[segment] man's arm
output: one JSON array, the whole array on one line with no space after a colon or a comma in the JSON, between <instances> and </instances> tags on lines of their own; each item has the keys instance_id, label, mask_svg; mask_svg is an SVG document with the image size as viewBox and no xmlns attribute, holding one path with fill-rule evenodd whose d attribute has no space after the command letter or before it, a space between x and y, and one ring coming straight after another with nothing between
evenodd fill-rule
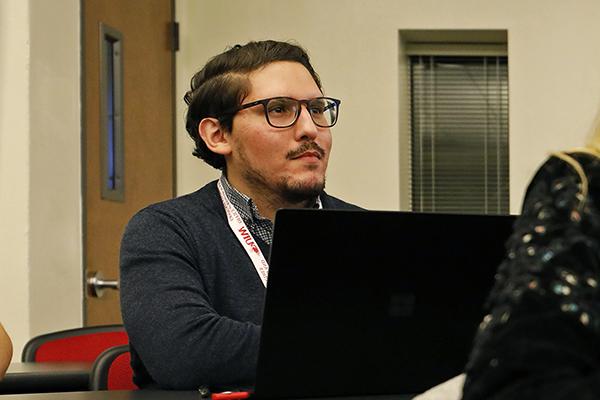
<instances>
[{"instance_id":1,"label":"man's arm","mask_svg":"<svg viewBox=\"0 0 600 400\"><path fill-rule=\"evenodd\" d=\"M146 210L134 217L127 227L121 246L121 298L123 319L132 344L152 378L162 387L176 389L194 389L202 385L219 386L251 384L254 378L260 333L260 326L249 322L241 322L219 315L211 302L207 287L213 271L208 266L212 261L207 249L194 246L195 240L181 222L154 210Z\"/></svg>"},{"instance_id":2,"label":"man's arm","mask_svg":"<svg viewBox=\"0 0 600 400\"><path fill-rule=\"evenodd\" d=\"M8 335L0 323L0 380L4 377L6 371L11 361L12 357L13 350L12 343Z\"/></svg>"}]
</instances>

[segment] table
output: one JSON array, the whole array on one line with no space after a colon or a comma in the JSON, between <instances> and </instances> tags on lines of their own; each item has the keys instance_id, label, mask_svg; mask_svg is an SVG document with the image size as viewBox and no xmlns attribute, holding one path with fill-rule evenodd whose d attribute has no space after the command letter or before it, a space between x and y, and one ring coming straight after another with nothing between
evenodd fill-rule
<instances>
[{"instance_id":1,"label":"table","mask_svg":"<svg viewBox=\"0 0 600 400\"><path fill-rule=\"evenodd\" d=\"M79 391L88 390L89 386L89 379L92 362L24 362L22 363L11 363L8 369L5 377L0 383L0 394L17 393L65 392L70 391Z\"/></svg>"},{"instance_id":2,"label":"table","mask_svg":"<svg viewBox=\"0 0 600 400\"><path fill-rule=\"evenodd\" d=\"M139 390L137 391L96 391L80 392L58 393L42 393L14 395L5 395L0 398L3 400L201 400L200 394L196 391L161 391ZM339 397L334 398L314 399L309 400L403 400L408 398L405 396L398 396L386 395L384 396Z\"/></svg>"},{"instance_id":3,"label":"table","mask_svg":"<svg viewBox=\"0 0 600 400\"><path fill-rule=\"evenodd\" d=\"M95 391L79 392L57 393L44 393L26 394L4 395L0 398L3 400L200 400L201 398L197 391L159 391L139 390L137 391Z\"/></svg>"}]
</instances>

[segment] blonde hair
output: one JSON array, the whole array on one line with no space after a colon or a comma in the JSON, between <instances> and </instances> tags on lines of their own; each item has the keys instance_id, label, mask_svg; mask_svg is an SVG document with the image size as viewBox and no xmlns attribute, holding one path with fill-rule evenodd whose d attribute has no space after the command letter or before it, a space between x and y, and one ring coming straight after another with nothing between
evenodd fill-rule
<instances>
[{"instance_id":1,"label":"blonde hair","mask_svg":"<svg viewBox=\"0 0 600 400\"><path fill-rule=\"evenodd\" d=\"M583 207L587 198L589 185L589 181L580 163L569 154L574 153L582 153L592 155L593 157L600 158L600 124L598 120L590 137L587 143L584 147L578 147L566 152L563 151L559 152L552 152L551 155L565 161L578 175L581 183L581 187L579 193L580 202L578 209L580 212Z\"/></svg>"},{"instance_id":2,"label":"blonde hair","mask_svg":"<svg viewBox=\"0 0 600 400\"><path fill-rule=\"evenodd\" d=\"M600 118L598 118L597 122L596 120L595 128L590 136L590 137L586 146L596 157L600 157Z\"/></svg>"}]
</instances>

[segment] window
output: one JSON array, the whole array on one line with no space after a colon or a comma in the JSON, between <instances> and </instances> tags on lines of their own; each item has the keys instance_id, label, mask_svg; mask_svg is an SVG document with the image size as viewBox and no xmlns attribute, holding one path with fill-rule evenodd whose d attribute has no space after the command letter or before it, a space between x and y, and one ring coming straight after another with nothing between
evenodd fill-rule
<instances>
[{"instance_id":1,"label":"window","mask_svg":"<svg viewBox=\"0 0 600 400\"><path fill-rule=\"evenodd\" d=\"M101 194L103 199L118 201L124 201L124 163L123 102L123 46L122 33L101 23L100 28L100 59L101 69L100 84L101 108L100 112L101 116Z\"/></svg>"},{"instance_id":2,"label":"window","mask_svg":"<svg viewBox=\"0 0 600 400\"><path fill-rule=\"evenodd\" d=\"M456 212L501 214L508 212L509 203L508 176L508 75L507 56L464 57L450 56L410 56L411 117L411 142L412 200L413 210L432 212Z\"/></svg>"}]
</instances>

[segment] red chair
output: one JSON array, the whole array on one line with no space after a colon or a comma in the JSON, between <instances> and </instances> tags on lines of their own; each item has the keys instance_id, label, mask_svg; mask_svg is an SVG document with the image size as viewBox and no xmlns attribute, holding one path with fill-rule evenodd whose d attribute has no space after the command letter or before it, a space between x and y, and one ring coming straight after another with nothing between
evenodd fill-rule
<instances>
[{"instance_id":1,"label":"red chair","mask_svg":"<svg viewBox=\"0 0 600 400\"><path fill-rule=\"evenodd\" d=\"M95 326L78 328L60 331L42 335L33 338L28 341L24 347L21 358L23 362L93 362L98 356L102 352L106 349L114 346L128 344L128 336L124 329L123 325L106 325L104 326Z\"/></svg>"},{"instance_id":2,"label":"red chair","mask_svg":"<svg viewBox=\"0 0 600 400\"><path fill-rule=\"evenodd\" d=\"M102 352L97 358L92 367L90 375L90 390L134 390L139 388L133 382L133 371L130 364L131 360L130 353L128 345L123 345L110 348Z\"/></svg>"}]
</instances>

